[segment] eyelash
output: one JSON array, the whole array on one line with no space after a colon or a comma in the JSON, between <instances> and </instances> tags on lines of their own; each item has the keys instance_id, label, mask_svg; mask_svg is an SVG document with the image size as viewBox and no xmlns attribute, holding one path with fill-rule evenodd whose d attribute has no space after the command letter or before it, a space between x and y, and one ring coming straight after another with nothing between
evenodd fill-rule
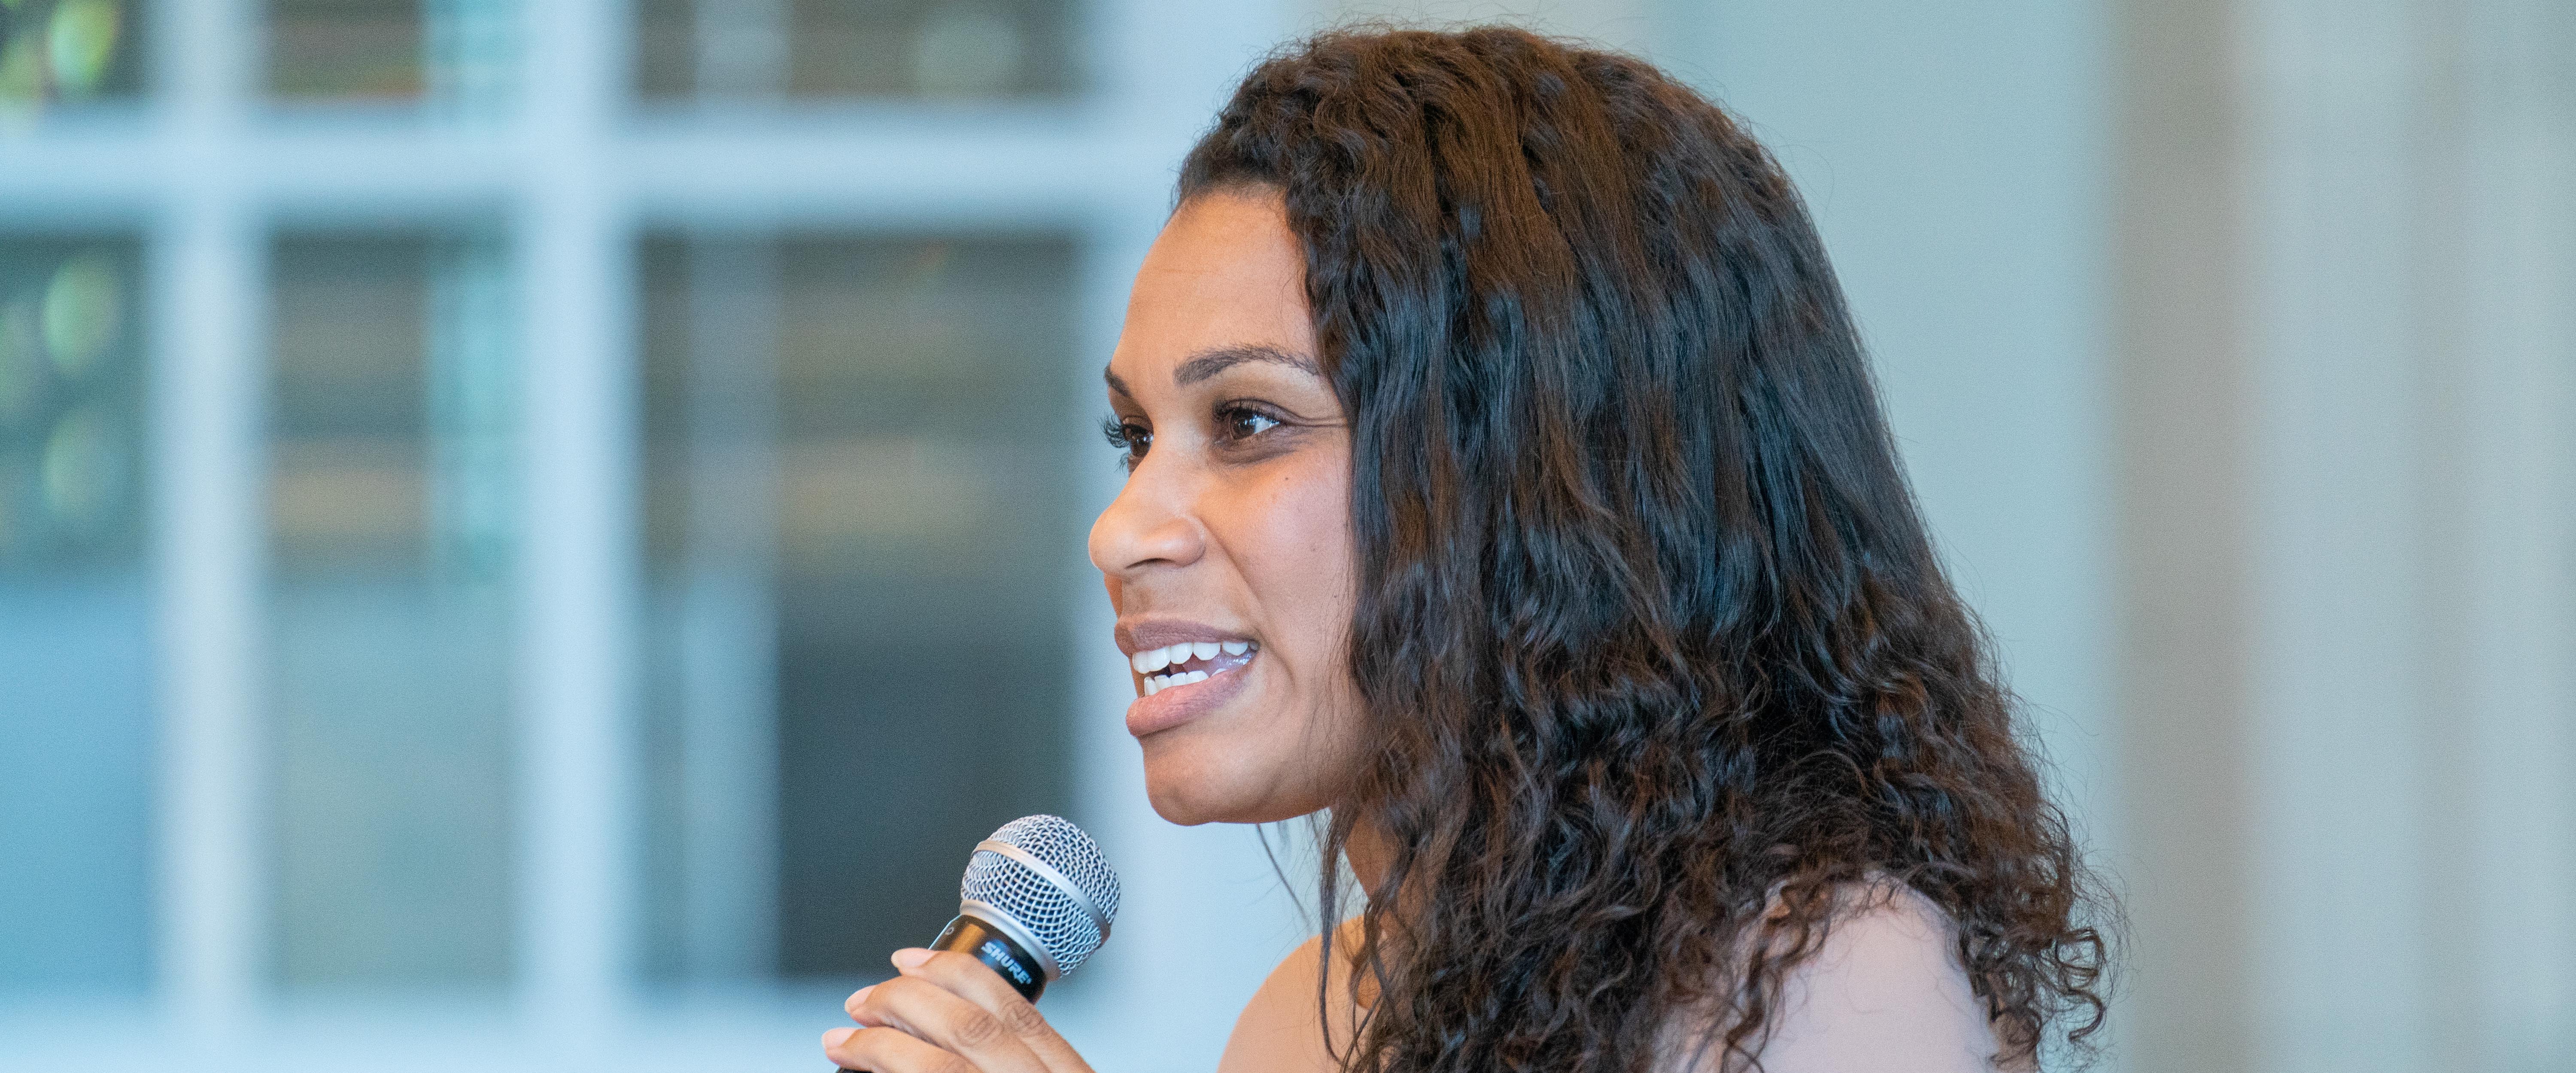
<instances>
[{"instance_id":1,"label":"eyelash","mask_svg":"<svg viewBox=\"0 0 2576 1073\"><path fill-rule=\"evenodd\" d=\"M1109 445L1121 452L1117 460L1122 469L1131 472L1141 459L1144 451L1150 445L1151 433L1140 426L1126 422L1114 415L1103 419L1101 430Z\"/></svg>"},{"instance_id":2,"label":"eyelash","mask_svg":"<svg viewBox=\"0 0 2576 1073\"><path fill-rule=\"evenodd\" d=\"M1113 415L1103 419L1101 430L1107 443L1121 453L1117 463L1131 473L1151 446L1152 430ZM1267 423L1265 427L1238 436L1230 435L1220 437L1219 446L1228 446L1252 439L1288 423L1283 418L1260 407L1238 402L1219 404L1215 413L1219 427L1230 431L1233 425L1244 418Z\"/></svg>"}]
</instances>

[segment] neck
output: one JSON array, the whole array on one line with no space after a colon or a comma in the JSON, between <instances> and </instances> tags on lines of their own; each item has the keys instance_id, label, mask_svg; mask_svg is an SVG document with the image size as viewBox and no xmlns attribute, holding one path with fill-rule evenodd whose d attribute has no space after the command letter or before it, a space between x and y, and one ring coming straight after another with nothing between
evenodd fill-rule
<instances>
[{"instance_id":1,"label":"neck","mask_svg":"<svg viewBox=\"0 0 2576 1073\"><path fill-rule=\"evenodd\" d=\"M1365 821L1355 823L1345 844L1343 856L1354 878L1373 902L1379 897L1392 855L1392 843L1378 827ZM1359 971L1358 955L1361 937L1358 918L1352 918L1335 927L1340 936L1335 955L1342 970L1328 974L1336 990L1349 989L1348 994L1357 1010L1364 1011L1375 1005L1379 994L1379 982L1373 973Z\"/></svg>"},{"instance_id":2,"label":"neck","mask_svg":"<svg viewBox=\"0 0 2576 1073\"><path fill-rule=\"evenodd\" d=\"M1355 822L1344 848L1345 861L1364 892L1373 899L1378 894L1391 859L1392 849L1384 834L1374 825L1364 820Z\"/></svg>"}]
</instances>

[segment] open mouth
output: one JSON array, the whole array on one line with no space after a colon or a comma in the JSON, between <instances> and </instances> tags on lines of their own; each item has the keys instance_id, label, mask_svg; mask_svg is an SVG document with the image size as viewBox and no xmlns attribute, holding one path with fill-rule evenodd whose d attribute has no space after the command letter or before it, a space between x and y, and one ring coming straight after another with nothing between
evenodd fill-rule
<instances>
[{"instance_id":1,"label":"open mouth","mask_svg":"<svg viewBox=\"0 0 2576 1073\"><path fill-rule=\"evenodd\" d=\"M1131 666L1142 679L1142 695L1151 696L1165 689L1202 682L1216 676L1232 672L1249 663L1260 651L1257 642L1256 641L1188 642L1138 652L1131 659Z\"/></svg>"}]
</instances>

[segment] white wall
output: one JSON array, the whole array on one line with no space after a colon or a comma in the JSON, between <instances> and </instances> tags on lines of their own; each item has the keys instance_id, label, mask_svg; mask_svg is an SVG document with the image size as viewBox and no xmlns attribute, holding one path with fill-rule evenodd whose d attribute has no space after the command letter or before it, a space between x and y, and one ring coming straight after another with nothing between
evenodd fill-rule
<instances>
[{"instance_id":1,"label":"white wall","mask_svg":"<svg viewBox=\"0 0 2576 1073\"><path fill-rule=\"evenodd\" d=\"M2131 652L2123 694L2139 847L2131 901L2141 953L2132 1011L2138 1068L2280 1070L2560 1070L2576 1063L2576 739L2576 569L2575 337L2567 311L2576 291L2576 20L2563 4L2514 0L2244 1L2128 6L2122 31L2129 85L2122 111L2125 218L2119 244L2124 356L2125 591Z\"/></svg>"}]
</instances>

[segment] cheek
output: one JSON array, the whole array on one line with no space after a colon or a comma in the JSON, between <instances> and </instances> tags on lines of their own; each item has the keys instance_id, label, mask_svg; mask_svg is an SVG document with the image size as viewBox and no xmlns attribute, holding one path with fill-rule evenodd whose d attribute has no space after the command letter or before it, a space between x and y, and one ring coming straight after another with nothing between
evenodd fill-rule
<instances>
[{"instance_id":1,"label":"cheek","mask_svg":"<svg viewBox=\"0 0 2576 1073\"><path fill-rule=\"evenodd\" d=\"M1294 635L1273 639L1302 653L1335 653L1352 609L1353 557L1345 467L1338 459L1330 463L1301 466L1302 472L1280 474L1257 485L1246 505L1248 553L1239 560L1274 629L1283 629Z\"/></svg>"},{"instance_id":2,"label":"cheek","mask_svg":"<svg viewBox=\"0 0 2576 1073\"><path fill-rule=\"evenodd\" d=\"M1330 457L1262 482L1246 498L1246 539L1254 542L1238 560L1258 605L1266 643L1280 658L1270 703L1274 704L1265 746L1285 751L1274 759L1296 770L1279 772L1303 799L1334 779L1330 770L1347 751L1347 730L1356 724L1355 696L1344 645L1354 608L1354 573L1346 458Z\"/></svg>"}]
</instances>

